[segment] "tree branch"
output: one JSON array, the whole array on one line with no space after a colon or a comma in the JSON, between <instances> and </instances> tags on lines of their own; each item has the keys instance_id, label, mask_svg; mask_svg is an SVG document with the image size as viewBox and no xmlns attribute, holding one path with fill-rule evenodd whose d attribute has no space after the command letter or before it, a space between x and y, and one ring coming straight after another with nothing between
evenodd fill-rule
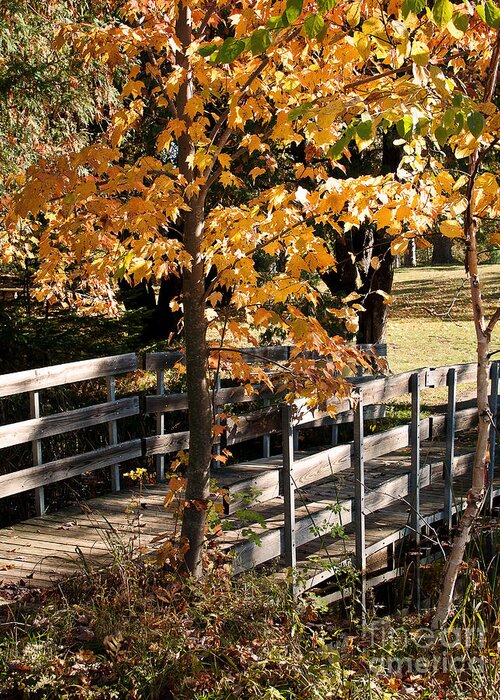
<instances>
[{"instance_id":1,"label":"tree branch","mask_svg":"<svg viewBox=\"0 0 500 700\"><path fill-rule=\"evenodd\" d=\"M492 333L496 324L500 319L500 305L495 311L488 324L486 330L486 332L490 337Z\"/></svg>"}]
</instances>

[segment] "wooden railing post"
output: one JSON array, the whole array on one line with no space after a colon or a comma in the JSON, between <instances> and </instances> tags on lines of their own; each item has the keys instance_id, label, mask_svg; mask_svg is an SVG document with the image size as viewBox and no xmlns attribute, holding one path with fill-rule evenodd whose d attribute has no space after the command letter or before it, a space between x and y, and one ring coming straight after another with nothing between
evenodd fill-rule
<instances>
[{"instance_id":1,"label":"wooden railing post","mask_svg":"<svg viewBox=\"0 0 500 700\"><path fill-rule=\"evenodd\" d=\"M490 403L490 407L492 418L492 423L490 429L490 437L489 446L490 456L488 480L487 509L491 515L493 507L493 501L494 483L496 456L497 419L498 407L498 392L500 368L500 362L496 361L492 363L490 376L491 378Z\"/></svg>"},{"instance_id":2,"label":"wooden railing post","mask_svg":"<svg viewBox=\"0 0 500 700\"><path fill-rule=\"evenodd\" d=\"M295 568L296 562L295 521L295 486L293 478L294 446L294 438L292 406L285 404L282 407L282 431L283 453L282 483L284 502L284 560L287 567Z\"/></svg>"},{"instance_id":3,"label":"wooden railing post","mask_svg":"<svg viewBox=\"0 0 500 700\"><path fill-rule=\"evenodd\" d=\"M113 465L110 470L111 476L111 487L113 492L120 492L120 470L119 465ZM115 446L118 444L117 420L113 420L108 423L108 430L109 446ZM116 393L115 380L114 376L106 376L107 392L107 398L108 402L115 401L116 399Z\"/></svg>"},{"instance_id":4,"label":"wooden railing post","mask_svg":"<svg viewBox=\"0 0 500 700\"><path fill-rule=\"evenodd\" d=\"M271 453L271 438L270 434L265 434L262 439L263 441L263 458L269 458ZM263 399L263 407L269 407L271 403L269 399Z\"/></svg>"},{"instance_id":5,"label":"wooden railing post","mask_svg":"<svg viewBox=\"0 0 500 700\"><path fill-rule=\"evenodd\" d=\"M411 433L410 437L411 443L411 474L410 478L411 508L410 522L416 554L415 563L415 569L414 602L418 611L420 608L420 552L419 552L421 536L420 490L420 372L413 373L410 380L411 402Z\"/></svg>"},{"instance_id":6,"label":"wooden railing post","mask_svg":"<svg viewBox=\"0 0 500 700\"><path fill-rule=\"evenodd\" d=\"M165 455L163 454L155 455L156 477L158 482L164 481L165 476ZM164 369L157 369L156 376L156 394L163 396L165 393L165 374ZM157 414L156 421L156 435L163 435L165 431L165 414L161 411Z\"/></svg>"},{"instance_id":7,"label":"wooden railing post","mask_svg":"<svg viewBox=\"0 0 500 700\"><path fill-rule=\"evenodd\" d=\"M217 396L221 388L221 380L219 371L217 371L214 381L214 407L213 407L215 418L215 425L221 425L221 421L220 417L221 409L217 402ZM220 469L222 464L221 461L215 458L221 455L221 436L216 434L212 449L213 458L211 464L214 470Z\"/></svg>"},{"instance_id":8,"label":"wooden railing post","mask_svg":"<svg viewBox=\"0 0 500 700\"><path fill-rule=\"evenodd\" d=\"M335 423L331 425L331 446L333 447L338 445L338 425L339 424Z\"/></svg>"},{"instance_id":9,"label":"wooden railing post","mask_svg":"<svg viewBox=\"0 0 500 700\"><path fill-rule=\"evenodd\" d=\"M355 534L355 562L360 578L360 593L361 621L363 625L366 620L366 543L365 520L365 479L364 456L364 418L363 395L362 390L359 390L359 398L355 408L353 425L354 431L354 453L353 457L354 467L354 512Z\"/></svg>"},{"instance_id":10,"label":"wooden railing post","mask_svg":"<svg viewBox=\"0 0 500 700\"><path fill-rule=\"evenodd\" d=\"M448 395L446 421L446 444L444 466L444 525L451 531L453 512L453 489L455 446L456 411L457 374L455 366L448 370L447 377Z\"/></svg>"},{"instance_id":11,"label":"wooden railing post","mask_svg":"<svg viewBox=\"0 0 500 700\"><path fill-rule=\"evenodd\" d=\"M41 418L40 403L40 396L39 391L29 391L30 407L30 418ZM44 487L39 487L35 489L35 511L38 516L44 515L46 507L45 504L45 496ZM43 461L42 454L42 447L40 438L32 441L33 466L37 466L41 465Z\"/></svg>"}]
</instances>

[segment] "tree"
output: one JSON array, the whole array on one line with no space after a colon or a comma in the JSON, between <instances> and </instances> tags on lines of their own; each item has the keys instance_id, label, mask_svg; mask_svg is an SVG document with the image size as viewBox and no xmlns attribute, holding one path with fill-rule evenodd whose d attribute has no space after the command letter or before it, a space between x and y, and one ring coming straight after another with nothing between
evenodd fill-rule
<instances>
[{"instance_id":1,"label":"tree","mask_svg":"<svg viewBox=\"0 0 500 700\"><path fill-rule=\"evenodd\" d=\"M40 12L22 0L3 0L0 21L0 174L4 176L24 170L41 156L77 149L87 143L116 100L117 94L107 73L95 63L84 67L78 57L67 50L57 52L52 45L54 30L63 21L97 21L101 13L101 21L109 19L109 13L94 12L86 0L75 2L58 1L46 4Z\"/></svg>"},{"instance_id":2,"label":"tree","mask_svg":"<svg viewBox=\"0 0 500 700\"><path fill-rule=\"evenodd\" d=\"M210 366L230 366L233 377L249 382L251 368L230 349L243 341L256 344L259 331L271 323L282 327L297 347L280 379L293 391L300 391L312 402L327 402L348 391L337 373L357 360L357 354L298 309L296 299L319 300L307 277L335 267L336 262L317 229L328 224L340 239L365 224L389 241L390 255L404 254L411 239L421 248L431 245L425 238L440 217L445 236L464 236L458 218L468 206L461 190L468 183L445 169L440 149L447 143L459 159L474 153L480 142L492 147L498 116L495 105L474 98L491 56L491 28L472 9L437 0L431 12L418 0L361 3L243 0L237 4L196 0L175 2L131 0L121 7L121 22L104 27L63 26L58 44L69 43L85 61L101 60L110 70L126 65L129 79L122 91L121 103L100 143L29 170L23 188L10 204L5 226L13 233L21 220L35 217L42 264L38 275L49 301L62 297L70 288L74 306L113 310L116 279L137 281L181 275L190 436L186 499L182 535L190 543L185 565L199 575L209 484L213 415L210 392ZM249 200L239 196L241 163L256 160L249 174L256 181L277 166L272 149L304 141L311 152L320 151L332 164L328 169L322 159L296 165L294 179L261 189ZM350 157L350 142L361 152L394 127L404 154L394 172L346 177L341 159ZM155 154L129 153L134 133L142 128L143 115L154 112L165 120L155 137ZM348 297L333 312L352 332L363 309L361 297ZM263 279L256 263L256 253L279 257L276 276ZM220 287L231 290L230 313L218 314L217 307L221 297ZM222 186L231 194L228 202L206 204ZM316 350L327 359L320 362L299 356L302 350ZM6 235L0 241L6 251L12 243ZM385 289L371 290L389 302ZM206 340L209 327L219 342ZM307 178L311 188L296 185ZM205 284L210 270L214 281ZM260 369L260 379L271 382Z\"/></svg>"}]
</instances>

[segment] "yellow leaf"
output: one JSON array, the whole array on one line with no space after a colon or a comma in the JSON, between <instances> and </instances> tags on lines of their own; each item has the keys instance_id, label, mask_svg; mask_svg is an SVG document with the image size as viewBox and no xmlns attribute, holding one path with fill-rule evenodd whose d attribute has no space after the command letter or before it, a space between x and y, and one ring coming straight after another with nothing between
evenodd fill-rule
<instances>
[{"instance_id":1,"label":"yellow leaf","mask_svg":"<svg viewBox=\"0 0 500 700\"><path fill-rule=\"evenodd\" d=\"M394 297L383 290L379 289L374 292L379 295L383 298L383 302L384 304L388 304L392 302Z\"/></svg>"},{"instance_id":2,"label":"yellow leaf","mask_svg":"<svg viewBox=\"0 0 500 700\"><path fill-rule=\"evenodd\" d=\"M378 256L373 256L370 262L371 267L375 270L377 270L380 268L381 264L380 260Z\"/></svg>"},{"instance_id":3,"label":"yellow leaf","mask_svg":"<svg viewBox=\"0 0 500 700\"><path fill-rule=\"evenodd\" d=\"M346 17L348 24L352 27L356 27L360 20L360 2L353 2L349 7L346 13Z\"/></svg>"},{"instance_id":4,"label":"yellow leaf","mask_svg":"<svg viewBox=\"0 0 500 700\"><path fill-rule=\"evenodd\" d=\"M411 57L416 64L420 66L426 66L429 61L430 56L430 52L428 46L422 42L418 41L414 41L412 45L411 52Z\"/></svg>"},{"instance_id":5,"label":"yellow leaf","mask_svg":"<svg viewBox=\"0 0 500 700\"><path fill-rule=\"evenodd\" d=\"M399 237L395 239L391 242L391 251L393 255L402 255L407 249L409 243L407 239Z\"/></svg>"},{"instance_id":6,"label":"yellow leaf","mask_svg":"<svg viewBox=\"0 0 500 700\"><path fill-rule=\"evenodd\" d=\"M384 25L380 19L376 18L370 18L363 22L362 29L363 33L367 35L372 35L378 37L382 36L386 38L386 33Z\"/></svg>"},{"instance_id":7,"label":"yellow leaf","mask_svg":"<svg viewBox=\"0 0 500 700\"><path fill-rule=\"evenodd\" d=\"M370 38L364 34L360 32L354 32L354 43L357 50L362 58L366 61L370 57L371 49L371 45Z\"/></svg>"},{"instance_id":8,"label":"yellow leaf","mask_svg":"<svg viewBox=\"0 0 500 700\"><path fill-rule=\"evenodd\" d=\"M374 217L373 217L377 224L378 228L383 228L391 225L393 221L394 216L392 210L386 207L382 207L379 211L375 213Z\"/></svg>"},{"instance_id":9,"label":"yellow leaf","mask_svg":"<svg viewBox=\"0 0 500 700\"><path fill-rule=\"evenodd\" d=\"M230 166L231 162L231 158L228 154L222 153L221 152L218 156L218 160L223 169L228 169Z\"/></svg>"},{"instance_id":10,"label":"yellow leaf","mask_svg":"<svg viewBox=\"0 0 500 700\"><path fill-rule=\"evenodd\" d=\"M450 238L459 238L464 237L464 233L462 227L457 220L446 220L440 223L440 230L443 235Z\"/></svg>"},{"instance_id":11,"label":"yellow leaf","mask_svg":"<svg viewBox=\"0 0 500 700\"><path fill-rule=\"evenodd\" d=\"M125 86L122 91L122 97L126 97L130 95L134 97L140 96L143 88L145 88L145 84L141 81L130 80Z\"/></svg>"},{"instance_id":12,"label":"yellow leaf","mask_svg":"<svg viewBox=\"0 0 500 700\"><path fill-rule=\"evenodd\" d=\"M249 174L255 182L256 178L266 172L266 169L261 167L255 166L249 173Z\"/></svg>"}]
</instances>

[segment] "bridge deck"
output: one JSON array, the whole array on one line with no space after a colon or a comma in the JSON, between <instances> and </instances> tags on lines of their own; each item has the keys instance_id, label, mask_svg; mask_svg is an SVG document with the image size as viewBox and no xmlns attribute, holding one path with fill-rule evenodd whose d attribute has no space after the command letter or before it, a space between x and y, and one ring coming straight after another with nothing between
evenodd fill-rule
<instances>
[{"instance_id":1,"label":"bridge deck","mask_svg":"<svg viewBox=\"0 0 500 700\"><path fill-rule=\"evenodd\" d=\"M140 500L137 491L124 491L89 500L81 506L72 506L56 513L34 518L0 530L0 581L48 588L64 577L78 574L85 567L100 568L109 564L114 556L122 556L124 551L137 555L153 551L163 534L179 532L180 523L174 515L165 511L163 504L168 484L144 487ZM400 451L371 460L366 465L366 492L373 495L372 501L383 506L366 517L366 538L368 561L376 561L375 555L409 533L409 506L407 498L401 499L392 485L409 472L409 450ZM327 564L350 557L353 550L352 524L346 527L346 539L332 539L327 520L323 520L321 537L298 548L299 565L306 568L311 584L328 578ZM332 505L341 503L340 521L343 505L354 497L353 473L346 471L296 492L296 517L310 529L308 518ZM264 538L283 527L283 498L277 497L250 506L265 523L252 525L252 531ZM273 457L219 473L220 482L232 489L256 470L260 473L280 469L280 457ZM429 524L442 519L443 499L443 483L439 478L421 490L422 515ZM241 514L225 515L227 529L219 539L223 547L242 546L247 538L241 531L249 525L240 521ZM423 443L422 452L432 475L439 477L442 469L442 449ZM469 482L469 475L461 475L455 481L456 508L460 510ZM254 550L255 562L263 559L256 544ZM495 493L500 495L500 475L495 482Z\"/></svg>"}]
</instances>

